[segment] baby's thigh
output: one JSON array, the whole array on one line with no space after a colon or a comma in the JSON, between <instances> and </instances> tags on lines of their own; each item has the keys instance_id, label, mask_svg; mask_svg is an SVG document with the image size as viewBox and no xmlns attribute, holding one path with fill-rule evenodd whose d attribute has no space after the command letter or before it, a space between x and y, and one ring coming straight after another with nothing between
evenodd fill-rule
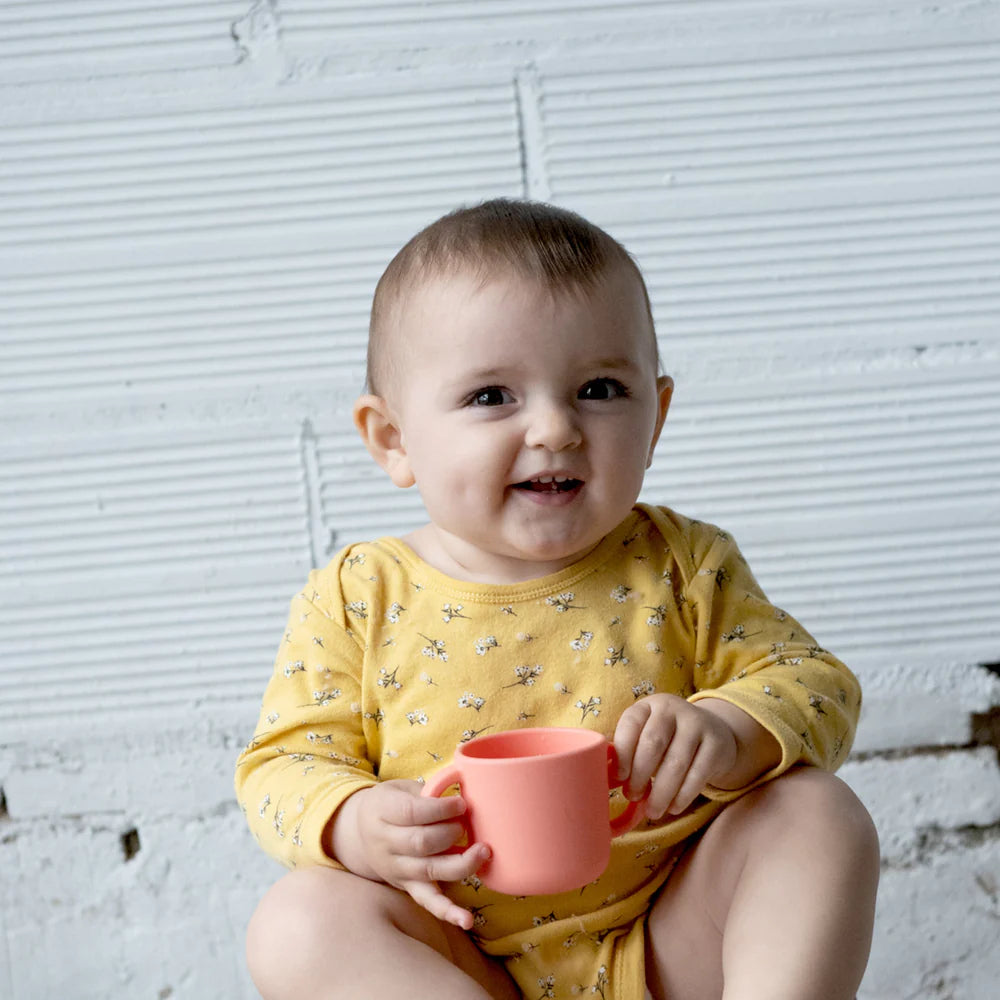
<instances>
[{"instance_id":1,"label":"baby's thigh","mask_svg":"<svg viewBox=\"0 0 1000 1000\"><path fill-rule=\"evenodd\" d=\"M799 767L729 803L706 829L692 839L677 866L651 906L647 924L647 973L656 995L677 997L721 995L724 936L735 904L758 909L760 926L766 925L767 895L756 891L761 886L786 886L787 898L816 896L825 871L838 883L843 870L860 870L862 861L867 875L857 883L877 883L878 841L869 814L847 785L836 776L813 768Z\"/></svg>"},{"instance_id":2,"label":"baby's thigh","mask_svg":"<svg viewBox=\"0 0 1000 1000\"><path fill-rule=\"evenodd\" d=\"M432 978L436 972L449 978L456 968L496 997L509 996L503 989L509 980L502 968L483 955L462 929L441 923L403 892L334 868L314 867L295 870L279 880L262 899L250 921L247 934L247 963L255 983L264 997L311 997L317 983L329 984L332 979L350 985L349 996L370 979L383 985L395 972L412 983L414 974Z\"/></svg>"}]
</instances>

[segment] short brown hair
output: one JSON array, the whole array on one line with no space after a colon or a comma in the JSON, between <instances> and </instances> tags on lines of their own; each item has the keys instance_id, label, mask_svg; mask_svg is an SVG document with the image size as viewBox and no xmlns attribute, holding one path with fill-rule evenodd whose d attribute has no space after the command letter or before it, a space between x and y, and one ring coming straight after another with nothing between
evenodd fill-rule
<instances>
[{"instance_id":1,"label":"short brown hair","mask_svg":"<svg viewBox=\"0 0 1000 1000\"><path fill-rule=\"evenodd\" d=\"M500 198L452 211L417 233L396 254L377 283L371 311L367 361L367 384L369 392L378 393L386 380L389 364L384 347L389 318L405 293L430 278L469 269L486 280L498 271L531 280L552 291L593 290L616 267L634 274L641 288L652 330L653 324L648 294L641 272L628 251L608 233L574 212L541 202Z\"/></svg>"}]
</instances>

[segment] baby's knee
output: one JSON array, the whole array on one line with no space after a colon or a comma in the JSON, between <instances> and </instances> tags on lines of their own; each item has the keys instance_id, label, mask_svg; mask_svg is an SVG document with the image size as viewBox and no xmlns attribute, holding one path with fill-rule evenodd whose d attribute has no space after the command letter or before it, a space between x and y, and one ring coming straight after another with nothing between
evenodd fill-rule
<instances>
[{"instance_id":1,"label":"baby's knee","mask_svg":"<svg viewBox=\"0 0 1000 1000\"><path fill-rule=\"evenodd\" d=\"M267 999L310 995L310 983L321 982L338 969L342 971L370 951L374 941L391 942L401 934L419 940L443 954L449 954L448 942L440 924L407 895L382 883L374 882L335 868L311 867L289 872L268 890L249 921L245 950L249 971L260 993Z\"/></svg>"},{"instance_id":2,"label":"baby's knee","mask_svg":"<svg viewBox=\"0 0 1000 1000\"><path fill-rule=\"evenodd\" d=\"M836 775L813 767L800 767L790 771L752 793L760 795L765 807L775 811L778 821L792 827L807 828L817 835L835 838L845 847L858 855L872 859L878 865L879 845L877 831L868 810L850 787Z\"/></svg>"},{"instance_id":3,"label":"baby's knee","mask_svg":"<svg viewBox=\"0 0 1000 1000\"><path fill-rule=\"evenodd\" d=\"M353 936L350 924L365 924L364 899L347 899L351 894L350 876L338 870L320 867L293 870L277 881L262 898L248 924L246 940L246 955L249 971L262 996L269 999L295 994L294 980L308 981L310 970L318 971L335 958L334 951L343 944L349 947Z\"/></svg>"}]
</instances>

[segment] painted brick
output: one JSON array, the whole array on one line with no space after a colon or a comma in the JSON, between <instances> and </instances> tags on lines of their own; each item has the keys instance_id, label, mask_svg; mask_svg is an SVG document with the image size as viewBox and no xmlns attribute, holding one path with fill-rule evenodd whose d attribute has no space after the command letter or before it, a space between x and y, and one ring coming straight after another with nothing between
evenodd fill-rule
<instances>
[{"instance_id":1,"label":"painted brick","mask_svg":"<svg viewBox=\"0 0 1000 1000\"><path fill-rule=\"evenodd\" d=\"M290 599L310 568L349 540L408 529L422 517L416 493L393 490L350 431L349 405L361 385L368 299L381 266L412 231L453 205L497 194L533 194L577 208L621 237L646 270L664 358L679 387L645 495L732 530L769 594L859 672L867 697L856 752L842 773L871 808L882 836L885 867L876 939L862 1000L987 997L996 983L998 772L992 748L969 749L970 717L1000 703L997 626L1000 349L995 246L1000 235L995 93L1000 3L724 0L547 0L514 8L497 0L213 0L202 4L112 0L94 4L0 2L0 629L0 1000L255 997L241 958L246 920L280 869L257 848L231 795L232 760L251 731Z\"/></svg>"},{"instance_id":2,"label":"painted brick","mask_svg":"<svg viewBox=\"0 0 1000 1000\"><path fill-rule=\"evenodd\" d=\"M1000 913L997 878L1000 871L1000 841L996 837L972 848L953 847L918 867L884 872L880 886L872 959L858 1000L979 1000L994 995L1000 971L1000 952L996 947L996 928Z\"/></svg>"},{"instance_id":3,"label":"painted brick","mask_svg":"<svg viewBox=\"0 0 1000 1000\"><path fill-rule=\"evenodd\" d=\"M927 846L927 837L940 831L967 827L1000 828L1000 773L994 748L985 747L974 750L916 755L897 760L881 759L849 761L840 773L870 810L879 832L883 859L892 864L908 863L935 851L935 845Z\"/></svg>"}]
</instances>

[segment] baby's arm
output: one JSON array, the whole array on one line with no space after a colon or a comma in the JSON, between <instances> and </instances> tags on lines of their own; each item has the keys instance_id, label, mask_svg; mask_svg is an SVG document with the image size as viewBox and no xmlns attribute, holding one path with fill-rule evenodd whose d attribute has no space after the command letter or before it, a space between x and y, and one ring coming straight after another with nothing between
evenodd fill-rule
<instances>
[{"instance_id":1,"label":"baby's arm","mask_svg":"<svg viewBox=\"0 0 1000 1000\"><path fill-rule=\"evenodd\" d=\"M624 774L631 775L625 793L636 799L655 774L648 810L681 812L699 793L724 802L800 763L834 771L850 750L860 706L860 690L856 678L836 657L822 649L796 619L769 603L731 537L712 526L663 517L661 527L677 562L668 576L679 588L674 598L678 608L676 641L687 647L682 661L692 665L690 698L656 694L633 705L621 716L615 739Z\"/></svg>"},{"instance_id":2,"label":"baby's arm","mask_svg":"<svg viewBox=\"0 0 1000 1000\"><path fill-rule=\"evenodd\" d=\"M466 808L459 797L421 798L417 781L378 781L368 750L361 713L363 649L338 610L345 602L327 591L330 573L313 573L307 587L293 602L285 634L264 699L256 734L239 758L236 775L237 794L254 834L266 852L290 867L317 865L338 866L367 879L385 882L407 892L434 915L468 930L473 915L447 900L434 880L458 880L473 874L488 857L484 845L472 845L463 853L443 853L456 842L463 829L455 820Z\"/></svg>"},{"instance_id":3,"label":"baby's arm","mask_svg":"<svg viewBox=\"0 0 1000 1000\"><path fill-rule=\"evenodd\" d=\"M419 904L437 918L467 930L473 926L473 914L454 903L440 891L436 881L458 881L475 873L490 856L488 847L475 843L460 853L445 853L461 836L464 827L455 820L467 810L464 802L459 796L421 797L421 785L415 781L393 780L357 792L345 801L324 830L324 847L328 854L353 873L367 879L384 882L406 892Z\"/></svg>"}]
</instances>

